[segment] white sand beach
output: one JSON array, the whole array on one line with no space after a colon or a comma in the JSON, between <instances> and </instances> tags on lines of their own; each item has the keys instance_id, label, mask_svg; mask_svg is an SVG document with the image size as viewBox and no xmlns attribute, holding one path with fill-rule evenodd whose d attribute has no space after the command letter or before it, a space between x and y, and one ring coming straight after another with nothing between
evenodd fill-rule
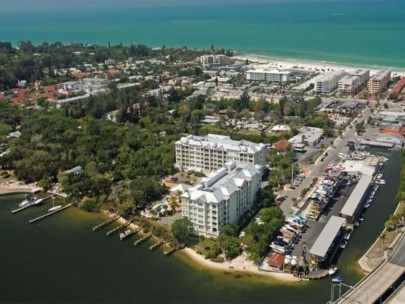
<instances>
[{"instance_id":1,"label":"white sand beach","mask_svg":"<svg viewBox=\"0 0 405 304\"><path fill-rule=\"evenodd\" d=\"M206 259L200 255L190 248L185 248L180 251L184 253L195 262L204 267L208 269L222 271L244 273L248 273L261 276L265 276L270 277L274 279L286 282L298 282L298 279L290 274L273 272L266 272L258 269L257 265L247 259L247 257L243 254L239 256L231 261L227 261L222 263L217 263Z\"/></svg>"},{"instance_id":2,"label":"white sand beach","mask_svg":"<svg viewBox=\"0 0 405 304\"><path fill-rule=\"evenodd\" d=\"M379 71L385 69L390 69L392 72L392 76L405 76L405 69L372 66L368 67L363 65L359 66L343 65L335 63L323 62L310 61L302 60L290 60L272 59L270 56L247 54L245 55L238 55L231 58L239 60L244 60L248 59L250 63L250 68L258 68L271 70L272 69L297 69L305 71L316 71L323 72L344 70L348 72L357 70L358 69L370 69L370 75L374 75Z\"/></svg>"}]
</instances>

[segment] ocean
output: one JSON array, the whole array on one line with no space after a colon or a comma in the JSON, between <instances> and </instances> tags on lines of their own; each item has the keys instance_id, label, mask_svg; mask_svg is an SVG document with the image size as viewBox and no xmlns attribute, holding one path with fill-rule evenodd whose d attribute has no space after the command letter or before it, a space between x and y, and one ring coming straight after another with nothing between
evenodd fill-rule
<instances>
[{"instance_id":1,"label":"ocean","mask_svg":"<svg viewBox=\"0 0 405 304\"><path fill-rule=\"evenodd\" d=\"M272 58L321 61L341 64L396 67L405 69L405 0L399 0L294 0L279 1L251 0L208 0L204 1L190 0L152 0L148 1L130 0L108 1L109 0L69 1L54 0L50 2L42 0L34 1L23 0L5 1L0 0L0 41L10 41L15 44L23 40L30 40L36 44L44 41L77 42L93 44L121 43L126 44L145 44L151 46L186 46L190 48L227 48L246 54L264 55Z\"/></svg>"}]
</instances>

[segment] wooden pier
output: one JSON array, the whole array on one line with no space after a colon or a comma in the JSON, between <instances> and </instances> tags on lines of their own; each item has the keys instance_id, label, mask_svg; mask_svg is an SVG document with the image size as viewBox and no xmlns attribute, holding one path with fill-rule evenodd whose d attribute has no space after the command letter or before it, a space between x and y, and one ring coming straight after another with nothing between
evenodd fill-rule
<instances>
[{"instance_id":1,"label":"wooden pier","mask_svg":"<svg viewBox=\"0 0 405 304\"><path fill-rule=\"evenodd\" d=\"M143 242L152 237L153 233L153 228L152 231L147 234L142 238L134 242L135 247L136 246Z\"/></svg>"},{"instance_id":2,"label":"wooden pier","mask_svg":"<svg viewBox=\"0 0 405 304\"><path fill-rule=\"evenodd\" d=\"M107 236L110 236L125 228L131 224L135 219L136 218L134 218L130 220L126 223L115 228L111 230L106 233Z\"/></svg>"},{"instance_id":3,"label":"wooden pier","mask_svg":"<svg viewBox=\"0 0 405 304\"><path fill-rule=\"evenodd\" d=\"M29 208L34 206L38 206L42 204L42 203L50 198L54 197L54 195L50 195L52 196L49 196L45 198L38 204L34 204L22 207L16 209L11 211L11 213L15 214Z\"/></svg>"},{"instance_id":4,"label":"wooden pier","mask_svg":"<svg viewBox=\"0 0 405 304\"><path fill-rule=\"evenodd\" d=\"M160 241L154 244L149 247L149 251L150 249L151 251L163 244L164 242L165 241L161 240Z\"/></svg>"},{"instance_id":5,"label":"wooden pier","mask_svg":"<svg viewBox=\"0 0 405 304\"><path fill-rule=\"evenodd\" d=\"M106 226L107 226L120 218L120 216L116 216L116 217L110 219L94 227L93 226L93 231L96 231Z\"/></svg>"},{"instance_id":6,"label":"wooden pier","mask_svg":"<svg viewBox=\"0 0 405 304\"><path fill-rule=\"evenodd\" d=\"M60 212L67 209L73 205L71 204L69 204L62 207L61 208L51 212L49 212L37 218L33 219L28 222L31 224L37 222L46 218L50 216Z\"/></svg>"},{"instance_id":7,"label":"wooden pier","mask_svg":"<svg viewBox=\"0 0 405 304\"><path fill-rule=\"evenodd\" d=\"M164 251L164 255L169 256L175 252L175 251L185 248L185 245L179 245L177 246L172 248L166 251Z\"/></svg>"}]
</instances>

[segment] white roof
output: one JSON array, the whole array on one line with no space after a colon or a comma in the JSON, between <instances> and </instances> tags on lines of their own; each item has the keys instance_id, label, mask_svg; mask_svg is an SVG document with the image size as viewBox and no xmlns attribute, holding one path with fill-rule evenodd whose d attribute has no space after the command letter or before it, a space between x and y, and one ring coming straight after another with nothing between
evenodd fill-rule
<instances>
[{"instance_id":1,"label":"white roof","mask_svg":"<svg viewBox=\"0 0 405 304\"><path fill-rule=\"evenodd\" d=\"M363 160L346 160L341 167L342 171L347 172L359 172L364 175L367 175L372 176L375 172L375 167L370 166L365 164Z\"/></svg>"},{"instance_id":2,"label":"white roof","mask_svg":"<svg viewBox=\"0 0 405 304\"><path fill-rule=\"evenodd\" d=\"M229 151L244 152L250 154L254 154L264 149L265 146L262 144L257 144L247 141L243 140L239 141L233 140L228 136L217 135L213 134L209 134L205 136L198 136L190 135L186 137L182 137L179 141L176 142L176 145L182 145L195 146L202 147L206 149L212 149Z\"/></svg>"},{"instance_id":3,"label":"white roof","mask_svg":"<svg viewBox=\"0 0 405 304\"><path fill-rule=\"evenodd\" d=\"M218 203L223 200L229 198L234 192L239 191L243 184L251 180L255 175L260 174L260 166L249 163L245 164L238 164L234 162L227 162L224 167L212 173L207 177L202 179L200 183L197 185L188 189L180 197L186 198L190 198L190 200L199 200L203 202Z\"/></svg>"},{"instance_id":4,"label":"white roof","mask_svg":"<svg viewBox=\"0 0 405 304\"><path fill-rule=\"evenodd\" d=\"M192 186L185 184L179 184L174 187L170 189L171 194L172 193L181 192L181 193L185 192L189 189L193 187Z\"/></svg>"},{"instance_id":5,"label":"white roof","mask_svg":"<svg viewBox=\"0 0 405 304\"><path fill-rule=\"evenodd\" d=\"M343 217L332 216L316 240L314 244L310 249L310 253L319 257L325 257L325 256L333 241L343 225L345 221Z\"/></svg>"},{"instance_id":6,"label":"white roof","mask_svg":"<svg viewBox=\"0 0 405 304\"><path fill-rule=\"evenodd\" d=\"M369 186L372 179L372 176L366 175L362 175L362 176L345 204L342 209L341 212L342 215L350 217L353 216L353 215L362 199L365 193Z\"/></svg>"},{"instance_id":7,"label":"white roof","mask_svg":"<svg viewBox=\"0 0 405 304\"><path fill-rule=\"evenodd\" d=\"M287 132L291 130L290 126L286 125L275 125L275 126L271 128L272 133L273 132L282 131L287 131Z\"/></svg>"}]
</instances>

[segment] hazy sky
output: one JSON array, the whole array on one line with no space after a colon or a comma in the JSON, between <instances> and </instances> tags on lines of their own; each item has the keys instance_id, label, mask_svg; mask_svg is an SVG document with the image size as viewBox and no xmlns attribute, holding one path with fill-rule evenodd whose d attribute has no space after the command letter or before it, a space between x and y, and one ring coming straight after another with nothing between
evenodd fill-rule
<instances>
[{"instance_id":1,"label":"hazy sky","mask_svg":"<svg viewBox=\"0 0 405 304\"><path fill-rule=\"evenodd\" d=\"M369 1L401 1L399 0L0 0L0 8L2 11L7 10L44 10L61 8L59 9L76 9L93 7L96 8L121 7L141 7L162 6L181 5L190 6L224 4L243 4L250 5L260 3L285 2L326 2L330 1L339 2L348 1L352 2Z\"/></svg>"}]
</instances>

